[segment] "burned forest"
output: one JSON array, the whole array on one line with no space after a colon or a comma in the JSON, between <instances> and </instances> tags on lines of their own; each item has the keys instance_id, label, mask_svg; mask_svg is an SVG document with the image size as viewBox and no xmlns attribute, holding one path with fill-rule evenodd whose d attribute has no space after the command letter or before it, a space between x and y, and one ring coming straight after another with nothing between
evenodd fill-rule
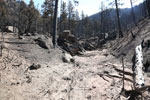
<instances>
[{"instance_id":1,"label":"burned forest","mask_svg":"<svg viewBox=\"0 0 150 100\"><path fill-rule=\"evenodd\" d=\"M0 100L150 100L150 0L0 0Z\"/></svg>"}]
</instances>

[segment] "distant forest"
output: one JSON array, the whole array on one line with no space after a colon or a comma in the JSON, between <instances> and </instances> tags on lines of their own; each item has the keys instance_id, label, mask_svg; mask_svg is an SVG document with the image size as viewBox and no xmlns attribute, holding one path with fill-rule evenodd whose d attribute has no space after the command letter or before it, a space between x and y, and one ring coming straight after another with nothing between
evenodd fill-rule
<instances>
[{"instance_id":1,"label":"distant forest","mask_svg":"<svg viewBox=\"0 0 150 100\"><path fill-rule=\"evenodd\" d=\"M148 16L147 5L146 1L145 1L137 6L130 8L120 9L118 8L107 9L107 7L105 7L104 3L101 3L100 12L94 15L90 16L85 15L83 11L80 15L78 11L79 10L75 10L74 3L77 3L81 1L76 2L70 1L67 3L62 1L61 4L60 11L57 11L61 14L57 17L57 28L58 32L56 33L60 34L65 30L71 30L71 33L77 37L88 38L86 37L96 36L100 37L102 33L107 33L112 34L117 36L118 30L119 29L117 15L119 15L121 32L122 31L127 30L132 27L136 25L137 27L136 23L147 16ZM5 27L6 26L13 26L18 28L19 30L20 35L25 34L31 33L32 34L36 33L43 34L52 35L53 33L53 24L55 8L55 1L57 0L45 0L41 8L43 10L39 11L39 7L35 5L33 0L30 0L30 4L26 4L23 0L0 0L0 13L1 11L0 18L1 29ZM114 0L117 8L119 3L119 1L115 0ZM118 9L118 13L117 14L116 9ZM132 0L130 0L131 2L132 4Z\"/></svg>"}]
</instances>

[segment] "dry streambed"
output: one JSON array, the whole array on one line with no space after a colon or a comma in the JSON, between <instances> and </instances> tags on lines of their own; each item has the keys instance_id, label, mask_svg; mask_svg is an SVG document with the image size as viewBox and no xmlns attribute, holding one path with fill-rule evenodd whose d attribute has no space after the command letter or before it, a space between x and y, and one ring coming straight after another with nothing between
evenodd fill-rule
<instances>
[{"instance_id":1,"label":"dry streambed","mask_svg":"<svg viewBox=\"0 0 150 100\"><path fill-rule=\"evenodd\" d=\"M122 87L122 74L123 76L122 67L122 63L117 59L111 55L110 55L108 51L104 49L104 50L89 51L85 52L85 55L81 56L74 56L75 63L64 63L59 59L61 59L60 52L56 50L51 50L51 52L42 52L42 51L41 48L35 46L36 50L33 52L32 50L28 50L26 45L16 46L19 48L25 49L31 53L32 53L30 56L23 54L16 50L11 49L10 44L5 44L5 47L3 51L3 55L0 59L0 66L1 64L0 73L0 98L3 100L116 100L116 99L121 91ZM132 72L130 68L131 66L130 64L125 62L125 87L128 91L132 86ZM33 65L33 61L29 59L32 55L33 58L37 57L38 53L40 59L35 59L37 60L35 64L41 64L35 68L30 69L31 65ZM48 59L47 57L45 61L41 61L42 54L45 58L48 54L54 57L54 59L51 58L52 61L47 61ZM38 52L41 52L41 56ZM35 43L31 45L36 45ZM37 54L36 55L35 51L37 52Z\"/></svg>"}]
</instances>

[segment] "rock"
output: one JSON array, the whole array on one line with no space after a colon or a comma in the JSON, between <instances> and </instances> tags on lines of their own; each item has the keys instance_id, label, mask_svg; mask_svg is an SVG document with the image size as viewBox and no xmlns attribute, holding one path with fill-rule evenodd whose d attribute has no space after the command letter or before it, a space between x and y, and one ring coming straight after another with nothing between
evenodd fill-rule
<instances>
[{"instance_id":1,"label":"rock","mask_svg":"<svg viewBox=\"0 0 150 100\"><path fill-rule=\"evenodd\" d=\"M76 41L76 39L74 35L69 35L67 38L68 41L72 43L75 43Z\"/></svg>"},{"instance_id":2,"label":"rock","mask_svg":"<svg viewBox=\"0 0 150 100\"><path fill-rule=\"evenodd\" d=\"M26 36L32 36L32 34L30 33L26 33Z\"/></svg>"},{"instance_id":3,"label":"rock","mask_svg":"<svg viewBox=\"0 0 150 100\"><path fill-rule=\"evenodd\" d=\"M82 44L84 49L87 50L95 50L97 47L98 41L98 37L90 37L92 38L84 39L82 40L81 43Z\"/></svg>"},{"instance_id":4,"label":"rock","mask_svg":"<svg viewBox=\"0 0 150 100\"><path fill-rule=\"evenodd\" d=\"M71 35L70 31L66 30L65 29L65 33L64 31L63 34L59 36L57 40L58 46L59 46L63 49L70 53L72 56L77 55L83 55L84 54L83 51L84 53L84 48L83 47L77 40L74 35Z\"/></svg>"},{"instance_id":5,"label":"rock","mask_svg":"<svg viewBox=\"0 0 150 100\"><path fill-rule=\"evenodd\" d=\"M84 47L85 50L94 50L95 49L94 45L91 44L86 42L83 47Z\"/></svg>"},{"instance_id":6,"label":"rock","mask_svg":"<svg viewBox=\"0 0 150 100\"><path fill-rule=\"evenodd\" d=\"M40 38L36 39L35 38L35 42L41 47L45 49L49 49L48 48L45 42Z\"/></svg>"},{"instance_id":7,"label":"rock","mask_svg":"<svg viewBox=\"0 0 150 100\"><path fill-rule=\"evenodd\" d=\"M21 83L19 82L15 82L17 83L12 82L14 83L11 83L11 85L19 85Z\"/></svg>"},{"instance_id":8,"label":"rock","mask_svg":"<svg viewBox=\"0 0 150 100\"><path fill-rule=\"evenodd\" d=\"M91 100L92 96L90 95L89 94L86 98L89 100Z\"/></svg>"},{"instance_id":9,"label":"rock","mask_svg":"<svg viewBox=\"0 0 150 100\"><path fill-rule=\"evenodd\" d=\"M30 83L32 82L32 78L28 76L26 76L27 80L27 81L25 82Z\"/></svg>"},{"instance_id":10,"label":"rock","mask_svg":"<svg viewBox=\"0 0 150 100\"><path fill-rule=\"evenodd\" d=\"M102 54L107 57L109 54L107 53Z\"/></svg>"},{"instance_id":11,"label":"rock","mask_svg":"<svg viewBox=\"0 0 150 100\"><path fill-rule=\"evenodd\" d=\"M68 81L70 81L72 79L68 77L64 77L61 79Z\"/></svg>"},{"instance_id":12,"label":"rock","mask_svg":"<svg viewBox=\"0 0 150 100\"><path fill-rule=\"evenodd\" d=\"M97 88L95 87L97 86L92 86L93 89Z\"/></svg>"},{"instance_id":13,"label":"rock","mask_svg":"<svg viewBox=\"0 0 150 100\"><path fill-rule=\"evenodd\" d=\"M42 67L41 66L40 64L35 65L34 63L28 68L31 70L36 70Z\"/></svg>"},{"instance_id":14,"label":"rock","mask_svg":"<svg viewBox=\"0 0 150 100\"><path fill-rule=\"evenodd\" d=\"M64 30L62 35L61 36L62 38L66 39L69 38L67 37L71 35L71 34L70 30Z\"/></svg>"},{"instance_id":15,"label":"rock","mask_svg":"<svg viewBox=\"0 0 150 100\"><path fill-rule=\"evenodd\" d=\"M53 46L51 39L52 41L52 39L43 35L40 36L36 39L34 39L35 43L37 44L42 48L47 49L51 49Z\"/></svg>"},{"instance_id":16,"label":"rock","mask_svg":"<svg viewBox=\"0 0 150 100\"><path fill-rule=\"evenodd\" d=\"M68 63L72 62L73 61L74 61L73 57L69 54L68 53L64 53L63 57L62 58L63 62Z\"/></svg>"},{"instance_id":17,"label":"rock","mask_svg":"<svg viewBox=\"0 0 150 100\"><path fill-rule=\"evenodd\" d=\"M11 26L6 26L5 32L6 31L7 32L11 32L18 33L19 32L18 28Z\"/></svg>"},{"instance_id":18,"label":"rock","mask_svg":"<svg viewBox=\"0 0 150 100\"><path fill-rule=\"evenodd\" d=\"M37 33L32 33L32 36L37 36L39 34Z\"/></svg>"}]
</instances>

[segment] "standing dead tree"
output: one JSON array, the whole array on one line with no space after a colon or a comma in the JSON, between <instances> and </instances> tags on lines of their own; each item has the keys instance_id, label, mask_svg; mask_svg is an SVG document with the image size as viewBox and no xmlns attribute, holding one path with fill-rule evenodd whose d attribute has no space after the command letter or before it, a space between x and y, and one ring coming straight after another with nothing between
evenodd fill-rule
<instances>
[{"instance_id":1,"label":"standing dead tree","mask_svg":"<svg viewBox=\"0 0 150 100\"><path fill-rule=\"evenodd\" d=\"M3 45L4 39L4 32L3 31L5 27L6 22L5 19L6 21L7 9L6 4L4 0L0 0L0 22L1 34L1 38L0 51L0 56L2 56Z\"/></svg>"},{"instance_id":2,"label":"standing dead tree","mask_svg":"<svg viewBox=\"0 0 150 100\"><path fill-rule=\"evenodd\" d=\"M53 22L53 39L52 40L54 48L56 47L57 43L57 38L56 40L57 32L57 19L58 5L58 0L56 0L55 3L54 17Z\"/></svg>"},{"instance_id":3,"label":"standing dead tree","mask_svg":"<svg viewBox=\"0 0 150 100\"><path fill-rule=\"evenodd\" d=\"M124 5L119 2L121 0L114 0L114 1L109 3L110 6L114 6L115 4L116 11L116 15L117 19L116 17L118 26L119 34L119 38L122 38L123 36L122 28L121 25L120 16L119 9L118 5Z\"/></svg>"},{"instance_id":4,"label":"standing dead tree","mask_svg":"<svg viewBox=\"0 0 150 100\"><path fill-rule=\"evenodd\" d=\"M135 15L133 6L133 2L134 1L130 0L131 8L131 13L133 17L134 24L137 26L139 25L137 24Z\"/></svg>"},{"instance_id":5,"label":"standing dead tree","mask_svg":"<svg viewBox=\"0 0 150 100\"><path fill-rule=\"evenodd\" d=\"M121 27L120 17L118 5L118 0L115 0L116 9L117 17L118 24L119 32L119 38L122 38L123 37L123 33Z\"/></svg>"},{"instance_id":6,"label":"standing dead tree","mask_svg":"<svg viewBox=\"0 0 150 100\"><path fill-rule=\"evenodd\" d=\"M146 4L149 17L150 19L150 0L146 0Z\"/></svg>"},{"instance_id":7,"label":"standing dead tree","mask_svg":"<svg viewBox=\"0 0 150 100\"><path fill-rule=\"evenodd\" d=\"M3 47L4 43L4 33L2 29L1 35L1 39L0 50L0 55L2 58L3 50L4 45Z\"/></svg>"}]
</instances>

